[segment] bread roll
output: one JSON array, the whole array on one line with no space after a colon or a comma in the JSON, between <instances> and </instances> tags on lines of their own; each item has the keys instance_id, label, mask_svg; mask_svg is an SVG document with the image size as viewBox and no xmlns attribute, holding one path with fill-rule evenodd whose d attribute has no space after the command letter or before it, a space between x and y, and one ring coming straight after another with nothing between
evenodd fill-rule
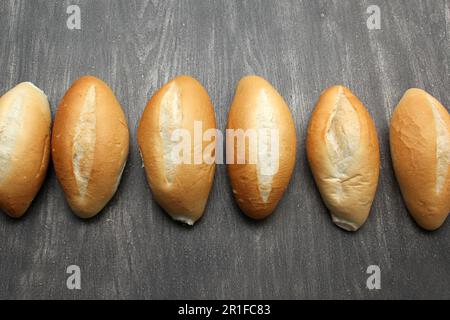
<instances>
[{"instance_id":1,"label":"bread roll","mask_svg":"<svg viewBox=\"0 0 450 320\"><path fill-rule=\"evenodd\" d=\"M239 81L229 114L227 130L227 155L228 171L235 199L243 212L248 216L255 219L263 219L273 212L286 189L290 180L295 163L296 153L296 134L294 122L289 109L284 100L272 85L262 78L255 76L246 76ZM249 137L245 142L245 161L238 161L239 150L243 145L243 139L240 147L238 139L239 129ZM253 148L251 143L251 139L254 143Z\"/></svg>"},{"instance_id":2,"label":"bread roll","mask_svg":"<svg viewBox=\"0 0 450 320\"><path fill-rule=\"evenodd\" d=\"M435 230L443 224L450 210L450 117L448 111L433 97L421 89L410 89L405 94L395 110L391 121L390 134L391 155L395 172L405 203L413 217L420 226L428 230Z\"/></svg>"},{"instance_id":3,"label":"bread roll","mask_svg":"<svg viewBox=\"0 0 450 320\"><path fill-rule=\"evenodd\" d=\"M154 94L148 103L141 118L138 130L138 142L143 160L148 182L150 186L154 197L161 206L173 219L192 226L203 214L204 210L213 181L215 169L214 155L215 141L210 142L202 139L206 130L216 128L214 109L208 94L202 85L196 80L188 76L178 76L166 84ZM178 131L184 131L190 139L187 150L182 159L175 159L174 152L181 141L173 135ZM202 157L195 163L194 152L202 156L207 150L208 145L212 147L210 156L211 164ZM196 135L194 131L195 122L202 127Z\"/></svg>"},{"instance_id":4,"label":"bread roll","mask_svg":"<svg viewBox=\"0 0 450 320\"><path fill-rule=\"evenodd\" d=\"M356 231L364 224L368 217L378 183L380 161L378 140L375 126L370 115L359 99L343 86L333 86L322 93L310 120L308 130L306 143L308 160L315 180L325 204L330 210L333 222L338 226L348 231Z\"/></svg>"},{"instance_id":5,"label":"bread roll","mask_svg":"<svg viewBox=\"0 0 450 320\"><path fill-rule=\"evenodd\" d=\"M116 192L127 159L129 146L129 132L126 118L121 107L110 88L103 81L91 76L84 76L74 82L64 96L57 110L52 137L52 156L57 176L70 206L76 215L82 218L89 218L94 216L102 210Z\"/></svg>"},{"instance_id":6,"label":"bread roll","mask_svg":"<svg viewBox=\"0 0 450 320\"><path fill-rule=\"evenodd\" d=\"M50 149L50 135L51 115L47 96L38 88L28 81L14 87L0 98L0 209L12 217L21 217L26 211L42 185L47 171Z\"/></svg>"}]
</instances>

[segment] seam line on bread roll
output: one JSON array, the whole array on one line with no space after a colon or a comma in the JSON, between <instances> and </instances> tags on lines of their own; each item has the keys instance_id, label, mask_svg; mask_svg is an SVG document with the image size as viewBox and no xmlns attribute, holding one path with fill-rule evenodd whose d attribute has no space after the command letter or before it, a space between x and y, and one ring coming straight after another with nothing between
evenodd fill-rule
<instances>
[{"instance_id":1,"label":"seam line on bread roll","mask_svg":"<svg viewBox=\"0 0 450 320\"><path fill-rule=\"evenodd\" d=\"M274 160L273 154L274 150L271 149L276 147L272 145L271 129L276 130L277 128L275 115L270 104L269 98L265 90L261 89L259 93L258 98L258 112L256 117L258 128L258 143L257 166L256 164L257 171L258 187L261 198L265 204L268 202L270 194L272 190L273 174L267 174L272 172L272 168L275 164L271 162ZM275 154L276 158L275 161L279 161L278 156L280 155Z\"/></svg>"},{"instance_id":2,"label":"seam line on bread roll","mask_svg":"<svg viewBox=\"0 0 450 320\"><path fill-rule=\"evenodd\" d=\"M15 151L17 138L21 131L23 122L24 104L24 97L20 92L19 94L6 109L4 112L5 114L0 125L0 181L4 179L7 175L11 161L11 159Z\"/></svg>"},{"instance_id":3,"label":"seam line on bread roll","mask_svg":"<svg viewBox=\"0 0 450 320\"><path fill-rule=\"evenodd\" d=\"M172 141L172 134L176 129L180 129L182 126L182 117L181 96L180 89L174 81L166 91L162 98L159 117L160 134L163 150L163 158L164 174L166 179L169 184L173 183L176 171L177 163L173 151L178 142Z\"/></svg>"},{"instance_id":4,"label":"seam line on bread roll","mask_svg":"<svg viewBox=\"0 0 450 320\"><path fill-rule=\"evenodd\" d=\"M444 187L446 179L448 172L448 167L450 159L450 137L447 126L442 118L438 109L433 100L427 95L428 100L429 100L435 122L436 134L436 193L440 193Z\"/></svg>"},{"instance_id":5,"label":"seam line on bread roll","mask_svg":"<svg viewBox=\"0 0 450 320\"><path fill-rule=\"evenodd\" d=\"M88 89L86 95L75 129L75 134L73 139L72 160L74 173L78 188L81 197L85 196L87 191L90 177L94 162L94 158L96 138L96 115L95 111L96 107L96 89L95 85L91 85Z\"/></svg>"}]
</instances>

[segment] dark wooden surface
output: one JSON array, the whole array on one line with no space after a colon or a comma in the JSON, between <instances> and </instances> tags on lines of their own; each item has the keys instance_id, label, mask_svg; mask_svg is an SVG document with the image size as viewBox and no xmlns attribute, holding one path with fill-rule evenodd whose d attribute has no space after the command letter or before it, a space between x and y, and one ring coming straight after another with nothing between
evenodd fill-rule
<instances>
[{"instance_id":1,"label":"dark wooden surface","mask_svg":"<svg viewBox=\"0 0 450 320\"><path fill-rule=\"evenodd\" d=\"M70 212L52 168L42 189L25 217L18 221L0 214L0 298L292 298L450 298L450 221L434 233L425 232L418 228L405 210L393 173L388 146L388 124L392 111L407 88L421 86L449 107L450 4L449 0L399 1L345 1L341 0L279 1L25 1L0 1L0 90L2 94L20 81L32 81L48 94L53 114L68 85L81 75L92 74L105 80L113 89L127 114L131 133L130 156L117 194L103 212L91 221L81 221ZM205 216L194 228L188 228L174 222L154 202L146 182L136 142L136 126L148 99L165 82L178 74L190 74L200 80L210 93L216 112L218 125L223 131L237 80L247 74L258 74L268 79L286 99L294 116L299 138L297 164L289 187L275 214L264 222L251 222L235 207L224 165L219 165ZM320 92L327 87L339 83L347 85L366 105L376 122L381 146L382 166L378 192L367 224L357 233L347 233L334 226L315 186L306 161L304 143L307 121ZM370 31L366 28L367 7L374 3L381 8L382 30ZM66 266L79 264L82 274L81 290L66 289ZM71 3L81 7L82 30L68 30L66 8ZM381 267L381 290L368 291L366 268L373 263Z\"/></svg>"}]
</instances>

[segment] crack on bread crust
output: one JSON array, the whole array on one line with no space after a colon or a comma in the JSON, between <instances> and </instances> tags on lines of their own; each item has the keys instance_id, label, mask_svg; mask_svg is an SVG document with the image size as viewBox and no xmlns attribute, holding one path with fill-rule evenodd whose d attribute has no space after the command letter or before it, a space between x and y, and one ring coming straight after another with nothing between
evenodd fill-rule
<instances>
[{"instance_id":1,"label":"crack on bread crust","mask_svg":"<svg viewBox=\"0 0 450 320\"><path fill-rule=\"evenodd\" d=\"M182 118L183 120L181 101L181 94L180 89L175 82L173 82L163 96L161 101L159 119L160 134L163 150L163 156L164 176L169 184L173 183L175 176L177 164L173 150L178 143L171 140L173 131L182 127Z\"/></svg>"},{"instance_id":2,"label":"crack on bread crust","mask_svg":"<svg viewBox=\"0 0 450 320\"><path fill-rule=\"evenodd\" d=\"M446 179L448 172L448 167L450 160L450 135L446 124L433 100L429 97L428 97L432 111L435 122L436 136L436 193L440 193L445 185Z\"/></svg>"},{"instance_id":3,"label":"crack on bread crust","mask_svg":"<svg viewBox=\"0 0 450 320\"><path fill-rule=\"evenodd\" d=\"M354 107L346 96L343 88L340 88L337 99L329 118L325 136L325 141L330 162L333 168L333 175L329 178L336 181L336 195L340 198L343 194L342 184L349 179L347 171L349 167L353 164L355 160L354 155L359 148L360 142L360 124L357 112Z\"/></svg>"},{"instance_id":4,"label":"crack on bread crust","mask_svg":"<svg viewBox=\"0 0 450 320\"><path fill-rule=\"evenodd\" d=\"M258 129L258 141L257 162L256 166L257 172L258 188L260 196L264 203L268 202L270 194L272 190L272 186L274 175L268 173L273 172L272 167L275 163L272 163L273 157L272 132L270 131L278 129L276 122L274 111L270 103L267 93L264 89L261 89L258 96L258 111L256 117ZM276 154L276 161L279 161L279 155Z\"/></svg>"},{"instance_id":5,"label":"crack on bread crust","mask_svg":"<svg viewBox=\"0 0 450 320\"><path fill-rule=\"evenodd\" d=\"M16 146L17 139L21 131L23 125L24 103L24 96L20 93L2 113L6 114L1 118L3 119L0 124L0 181L6 178L8 174L12 156L13 156Z\"/></svg>"},{"instance_id":6,"label":"crack on bread crust","mask_svg":"<svg viewBox=\"0 0 450 320\"><path fill-rule=\"evenodd\" d=\"M92 170L94 163L94 158L96 139L96 89L95 85L91 85L88 89L86 95L75 129L75 134L73 140L72 158L73 170L79 193L82 198L86 195Z\"/></svg>"}]
</instances>

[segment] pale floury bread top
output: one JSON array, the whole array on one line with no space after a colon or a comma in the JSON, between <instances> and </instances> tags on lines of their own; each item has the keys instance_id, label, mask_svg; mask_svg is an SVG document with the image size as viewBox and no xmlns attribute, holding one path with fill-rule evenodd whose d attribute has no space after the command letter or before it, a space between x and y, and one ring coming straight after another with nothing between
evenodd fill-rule
<instances>
[{"instance_id":1,"label":"pale floury bread top","mask_svg":"<svg viewBox=\"0 0 450 320\"><path fill-rule=\"evenodd\" d=\"M59 180L63 188L68 202L74 212L82 218L89 218L100 212L116 192L128 156L129 136L127 121L123 111L113 92L103 81L91 76L84 76L73 83L64 96L57 109L52 138L52 153L55 169Z\"/></svg>"},{"instance_id":2,"label":"pale floury bread top","mask_svg":"<svg viewBox=\"0 0 450 320\"><path fill-rule=\"evenodd\" d=\"M38 88L30 82L25 82L19 84L3 95L0 99L0 208L12 217L19 217L24 214L39 190L45 177L48 165L50 146L50 135L51 117L49 105L46 95Z\"/></svg>"},{"instance_id":3,"label":"pale floury bread top","mask_svg":"<svg viewBox=\"0 0 450 320\"><path fill-rule=\"evenodd\" d=\"M378 184L380 160L379 147L375 126L371 117L366 109L360 101L350 90L343 86L333 86L322 93L310 119L306 143L308 159L317 185L324 201L330 211L334 223L345 230L356 231L364 224L368 217Z\"/></svg>"},{"instance_id":4,"label":"pale floury bread top","mask_svg":"<svg viewBox=\"0 0 450 320\"><path fill-rule=\"evenodd\" d=\"M423 90L414 88L407 91L396 108L391 121L390 136L391 153L396 176L400 186L402 194L409 211L419 225L425 229L432 230L439 228L444 222L450 210L450 117L448 112L439 101Z\"/></svg>"},{"instance_id":5,"label":"pale floury bread top","mask_svg":"<svg viewBox=\"0 0 450 320\"><path fill-rule=\"evenodd\" d=\"M188 76L178 76L167 83L153 95L147 105L141 118L138 130L138 141L148 181L152 191L152 195L165 211L174 219L190 225L194 224L203 214L212 185L215 171L214 153L215 142L203 140L203 135L207 130L216 128L214 109L207 91L196 79ZM179 143L173 139L175 130L186 133L191 140L188 146L190 150L187 155L188 161L178 161L173 159L173 150ZM199 164L194 161L194 151L203 154L211 149L211 163L201 160ZM200 137L195 137L194 124L201 125ZM208 146L213 148L208 150Z\"/></svg>"}]
</instances>

